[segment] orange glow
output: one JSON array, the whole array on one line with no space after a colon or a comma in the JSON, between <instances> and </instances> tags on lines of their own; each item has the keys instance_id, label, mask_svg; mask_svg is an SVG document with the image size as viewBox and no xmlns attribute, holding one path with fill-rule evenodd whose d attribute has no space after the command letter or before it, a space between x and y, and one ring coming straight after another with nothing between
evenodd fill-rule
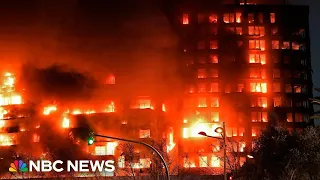
<instances>
[{"instance_id":1,"label":"orange glow","mask_svg":"<svg viewBox=\"0 0 320 180\"><path fill-rule=\"evenodd\" d=\"M5 115L9 112L6 110L4 110L1 106L0 108L0 119L4 119Z\"/></svg>"},{"instance_id":2,"label":"orange glow","mask_svg":"<svg viewBox=\"0 0 320 180\"><path fill-rule=\"evenodd\" d=\"M185 24L189 24L189 18L188 14L183 14L182 20L182 24L187 25Z\"/></svg>"},{"instance_id":3,"label":"orange glow","mask_svg":"<svg viewBox=\"0 0 320 180\"><path fill-rule=\"evenodd\" d=\"M105 83L106 84L115 84L115 76L113 75L109 75L106 80Z\"/></svg>"},{"instance_id":4,"label":"orange glow","mask_svg":"<svg viewBox=\"0 0 320 180\"><path fill-rule=\"evenodd\" d=\"M1 134L0 137L0 146L9 146L13 145L12 139L13 138L8 135L6 134Z\"/></svg>"},{"instance_id":5,"label":"orange glow","mask_svg":"<svg viewBox=\"0 0 320 180\"><path fill-rule=\"evenodd\" d=\"M24 128L20 128L20 131L23 132L26 130Z\"/></svg>"},{"instance_id":6,"label":"orange glow","mask_svg":"<svg viewBox=\"0 0 320 180\"><path fill-rule=\"evenodd\" d=\"M217 23L218 18L216 14L211 14L209 17L209 23Z\"/></svg>"},{"instance_id":7,"label":"orange glow","mask_svg":"<svg viewBox=\"0 0 320 180\"><path fill-rule=\"evenodd\" d=\"M44 113L44 115L48 115L57 110L57 107L55 105L52 105L44 107L43 115Z\"/></svg>"},{"instance_id":8,"label":"orange glow","mask_svg":"<svg viewBox=\"0 0 320 180\"><path fill-rule=\"evenodd\" d=\"M38 134L34 134L33 137L33 142L39 142L40 140L40 136Z\"/></svg>"}]
</instances>

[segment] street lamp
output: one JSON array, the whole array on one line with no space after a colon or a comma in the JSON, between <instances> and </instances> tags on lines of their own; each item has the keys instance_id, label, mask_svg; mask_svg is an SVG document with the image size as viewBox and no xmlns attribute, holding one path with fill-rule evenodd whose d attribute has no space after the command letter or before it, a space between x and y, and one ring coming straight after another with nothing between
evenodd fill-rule
<instances>
[{"instance_id":1,"label":"street lamp","mask_svg":"<svg viewBox=\"0 0 320 180\"><path fill-rule=\"evenodd\" d=\"M227 159L226 156L226 134L225 127L225 123L224 121L222 127L218 127L214 130L215 132L220 134L222 136L223 142L224 158L224 180L227 180L226 164ZM202 131L197 134L208 137L217 139L221 139L222 138L211 136L206 134L206 133Z\"/></svg>"},{"instance_id":2,"label":"street lamp","mask_svg":"<svg viewBox=\"0 0 320 180\"><path fill-rule=\"evenodd\" d=\"M167 179L168 180L170 180L170 176L168 167L163 157L159 152L159 151L154 148L154 147L146 143L133 140L120 138L116 137L106 136L98 134L96 134L92 133L90 137L89 136L88 144L90 144L90 138L94 137L93 136L105 138L117 140L129 142L139 144L146 146L154 151L159 157L164 165L166 173ZM92 140L92 144L94 142L93 138Z\"/></svg>"}]
</instances>

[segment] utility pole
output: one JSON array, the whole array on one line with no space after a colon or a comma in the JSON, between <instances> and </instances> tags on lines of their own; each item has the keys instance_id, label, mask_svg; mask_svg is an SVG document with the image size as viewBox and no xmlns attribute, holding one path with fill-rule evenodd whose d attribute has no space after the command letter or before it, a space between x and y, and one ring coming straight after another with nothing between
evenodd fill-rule
<instances>
[{"instance_id":1,"label":"utility pole","mask_svg":"<svg viewBox=\"0 0 320 180\"><path fill-rule=\"evenodd\" d=\"M226 150L227 146L226 145L226 135L225 122L223 122L223 129L222 127L223 131L223 143L224 149L223 147L224 153L224 180L227 180L227 175L226 166L227 162L226 164L227 159Z\"/></svg>"}]
</instances>

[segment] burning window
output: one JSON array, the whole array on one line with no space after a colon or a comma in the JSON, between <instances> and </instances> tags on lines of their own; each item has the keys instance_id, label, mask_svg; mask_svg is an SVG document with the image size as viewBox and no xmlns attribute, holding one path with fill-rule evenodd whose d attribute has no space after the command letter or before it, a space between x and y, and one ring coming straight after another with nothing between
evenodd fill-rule
<instances>
[{"instance_id":1,"label":"burning window","mask_svg":"<svg viewBox=\"0 0 320 180\"><path fill-rule=\"evenodd\" d=\"M218 63L218 56L214 54L210 54L210 63Z\"/></svg>"},{"instance_id":2,"label":"burning window","mask_svg":"<svg viewBox=\"0 0 320 180\"><path fill-rule=\"evenodd\" d=\"M281 49L290 49L290 42L288 41L284 41L281 47Z\"/></svg>"},{"instance_id":3,"label":"burning window","mask_svg":"<svg viewBox=\"0 0 320 180\"><path fill-rule=\"evenodd\" d=\"M294 93L301 93L302 91L302 87L299 85L295 85L294 88Z\"/></svg>"},{"instance_id":4,"label":"burning window","mask_svg":"<svg viewBox=\"0 0 320 180\"><path fill-rule=\"evenodd\" d=\"M267 112L251 112L251 116L252 122L268 122L267 116Z\"/></svg>"},{"instance_id":5,"label":"burning window","mask_svg":"<svg viewBox=\"0 0 320 180\"><path fill-rule=\"evenodd\" d=\"M245 142L239 142L239 152L244 152L246 146Z\"/></svg>"},{"instance_id":6,"label":"burning window","mask_svg":"<svg viewBox=\"0 0 320 180\"><path fill-rule=\"evenodd\" d=\"M151 129L143 130L140 129L139 133L139 137L142 138L150 138L151 137L150 130Z\"/></svg>"},{"instance_id":7,"label":"burning window","mask_svg":"<svg viewBox=\"0 0 320 180\"><path fill-rule=\"evenodd\" d=\"M113 101L112 101L108 103L106 107L105 112L109 113L114 112L115 112L115 105Z\"/></svg>"},{"instance_id":8,"label":"burning window","mask_svg":"<svg viewBox=\"0 0 320 180\"><path fill-rule=\"evenodd\" d=\"M270 23L275 23L276 17L275 13L270 13Z\"/></svg>"},{"instance_id":9,"label":"burning window","mask_svg":"<svg viewBox=\"0 0 320 180\"><path fill-rule=\"evenodd\" d=\"M266 77L266 69L256 68L250 68L250 78L260 78L265 79Z\"/></svg>"},{"instance_id":10,"label":"burning window","mask_svg":"<svg viewBox=\"0 0 320 180\"><path fill-rule=\"evenodd\" d=\"M210 27L210 35L217 35L218 31L217 27Z\"/></svg>"},{"instance_id":11,"label":"burning window","mask_svg":"<svg viewBox=\"0 0 320 180\"><path fill-rule=\"evenodd\" d=\"M264 54L249 54L249 63L257 63L266 64L266 55Z\"/></svg>"},{"instance_id":12,"label":"burning window","mask_svg":"<svg viewBox=\"0 0 320 180\"><path fill-rule=\"evenodd\" d=\"M217 157L213 155L211 157L211 167L220 167L220 159Z\"/></svg>"},{"instance_id":13,"label":"burning window","mask_svg":"<svg viewBox=\"0 0 320 180\"><path fill-rule=\"evenodd\" d=\"M300 49L300 45L296 42L292 42L292 50L299 50Z\"/></svg>"},{"instance_id":14,"label":"burning window","mask_svg":"<svg viewBox=\"0 0 320 180\"><path fill-rule=\"evenodd\" d=\"M242 84L237 84L237 92L243 92L244 90L244 84L240 83Z\"/></svg>"},{"instance_id":15,"label":"burning window","mask_svg":"<svg viewBox=\"0 0 320 180\"><path fill-rule=\"evenodd\" d=\"M183 128L183 138L189 138L189 128Z\"/></svg>"},{"instance_id":16,"label":"burning window","mask_svg":"<svg viewBox=\"0 0 320 180\"><path fill-rule=\"evenodd\" d=\"M248 29L248 34L251 35L260 36L264 36L265 34L265 28L262 26L249 26Z\"/></svg>"},{"instance_id":17,"label":"burning window","mask_svg":"<svg viewBox=\"0 0 320 180\"><path fill-rule=\"evenodd\" d=\"M198 107L207 107L207 99L205 97L202 97L198 98Z\"/></svg>"},{"instance_id":18,"label":"burning window","mask_svg":"<svg viewBox=\"0 0 320 180\"><path fill-rule=\"evenodd\" d=\"M202 55L199 55L197 58L198 63L203 64L207 63L206 62L206 56Z\"/></svg>"},{"instance_id":19,"label":"burning window","mask_svg":"<svg viewBox=\"0 0 320 180\"><path fill-rule=\"evenodd\" d=\"M281 101L281 97L276 97L272 99L274 100L273 101L274 107L281 107L281 103L282 105Z\"/></svg>"},{"instance_id":20,"label":"burning window","mask_svg":"<svg viewBox=\"0 0 320 180\"><path fill-rule=\"evenodd\" d=\"M210 83L210 92L219 92L218 85L218 83Z\"/></svg>"},{"instance_id":21,"label":"burning window","mask_svg":"<svg viewBox=\"0 0 320 180\"><path fill-rule=\"evenodd\" d=\"M251 107L259 107L266 108L267 106L267 98L265 97L259 97L257 98L253 98L251 102Z\"/></svg>"},{"instance_id":22,"label":"burning window","mask_svg":"<svg viewBox=\"0 0 320 180\"><path fill-rule=\"evenodd\" d=\"M33 134L33 142L39 142L40 140L40 136L37 134Z\"/></svg>"},{"instance_id":23,"label":"burning window","mask_svg":"<svg viewBox=\"0 0 320 180\"><path fill-rule=\"evenodd\" d=\"M234 23L234 14L232 13L226 13L223 15L223 19L224 23Z\"/></svg>"},{"instance_id":24,"label":"burning window","mask_svg":"<svg viewBox=\"0 0 320 180\"><path fill-rule=\"evenodd\" d=\"M274 36L278 34L278 28L276 27L272 27L271 30L271 34Z\"/></svg>"},{"instance_id":25,"label":"burning window","mask_svg":"<svg viewBox=\"0 0 320 180\"><path fill-rule=\"evenodd\" d=\"M279 83L273 83L273 92L281 92L281 84Z\"/></svg>"},{"instance_id":26,"label":"burning window","mask_svg":"<svg viewBox=\"0 0 320 180\"><path fill-rule=\"evenodd\" d=\"M291 113L287 113L287 122L293 122L293 114Z\"/></svg>"},{"instance_id":27,"label":"burning window","mask_svg":"<svg viewBox=\"0 0 320 180\"><path fill-rule=\"evenodd\" d=\"M106 147L104 146L95 146L95 155L98 156L105 156L107 154L106 149Z\"/></svg>"},{"instance_id":28,"label":"burning window","mask_svg":"<svg viewBox=\"0 0 320 180\"><path fill-rule=\"evenodd\" d=\"M198 49L201 50L205 49L205 42L204 41L200 41L199 43L198 41Z\"/></svg>"},{"instance_id":29,"label":"burning window","mask_svg":"<svg viewBox=\"0 0 320 180\"><path fill-rule=\"evenodd\" d=\"M245 130L245 128L239 128L239 136L244 136Z\"/></svg>"},{"instance_id":30,"label":"burning window","mask_svg":"<svg viewBox=\"0 0 320 180\"><path fill-rule=\"evenodd\" d=\"M133 109L153 109L151 102L151 100L150 99L142 98L140 99L138 99L134 101L131 107Z\"/></svg>"},{"instance_id":31,"label":"burning window","mask_svg":"<svg viewBox=\"0 0 320 180\"><path fill-rule=\"evenodd\" d=\"M236 13L236 21L237 23L241 23L242 15L242 13Z\"/></svg>"},{"instance_id":32,"label":"burning window","mask_svg":"<svg viewBox=\"0 0 320 180\"><path fill-rule=\"evenodd\" d=\"M294 92L292 91L292 87L291 84L285 84L285 92L290 93Z\"/></svg>"},{"instance_id":33,"label":"burning window","mask_svg":"<svg viewBox=\"0 0 320 180\"><path fill-rule=\"evenodd\" d=\"M273 69L273 78L280 78L280 69Z\"/></svg>"},{"instance_id":34,"label":"burning window","mask_svg":"<svg viewBox=\"0 0 320 180\"><path fill-rule=\"evenodd\" d=\"M255 128L252 128L252 137L256 137L258 132L259 131Z\"/></svg>"},{"instance_id":35,"label":"burning window","mask_svg":"<svg viewBox=\"0 0 320 180\"><path fill-rule=\"evenodd\" d=\"M267 93L267 83L250 83L250 92L258 92Z\"/></svg>"},{"instance_id":36,"label":"burning window","mask_svg":"<svg viewBox=\"0 0 320 180\"><path fill-rule=\"evenodd\" d=\"M198 23L200 24L204 22L205 20L205 15L203 14L198 14Z\"/></svg>"},{"instance_id":37,"label":"burning window","mask_svg":"<svg viewBox=\"0 0 320 180\"><path fill-rule=\"evenodd\" d=\"M249 40L249 49L258 49L264 51L265 49L265 40Z\"/></svg>"},{"instance_id":38,"label":"burning window","mask_svg":"<svg viewBox=\"0 0 320 180\"><path fill-rule=\"evenodd\" d=\"M189 24L189 15L187 14L183 14L182 19L182 24L187 25L185 24Z\"/></svg>"},{"instance_id":39,"label":"burning window","mask_svg":"<svg viewBox=\"0 0 320 180\"><path fill-rule=\"evenodd\" d=\"M218 77L218 70L216 69L211 69L211 77L216 78Z\"/></svg>"},{"instance_id":40,"label":"burning window","mask_svg":"<svg viewBox=\"0 0 320 180\"><path fill-rule=\"evenodd\" d=\"M198 69L198 78L206 78L206 69Z\"/></svg>"},{"instance_id":41,"label":"burning window","mask_svg":"<svg viewBox=\"0 0 320 180\"><path fill-rule=\"evenodd\" d=\"M106 80L105 84L115 84L115 76L113 75L109 75Z\"/></svg>"},{"instance_id":42,"label":"burning window","mask_svg":"<svg viewBox=\"0 0 320 180\"><path fill-rule=\"evenodd\" d=\"M217 23L218 19L218 16L215 14L210 14L209 17L209 23Z\"/></svg>"},{"instance_id":43,"label":"burning window","mask_svg":"<svg viewBox=\"0 0 320 180\"><path fill-rule=\"evenodd\" d=\"M118 144L117 142L107 142L106 145L106 155L115 155L116 148Z\"/></svg>"},{"instance_id":44,"label":"burning window","mask_svg":"<svg viewBox=\"0 0 320 180\"><path fill-rule=\"evenodd\" d=\"M272 49L279 49L280 48L279 41L277 40L272 40Z\"/></svg>"},{"instance_id":45,"label":"burning window","mask_svg":"<svg viewBox=\"0 0 320 180\"><path fill-rule=\"evenodd\" d=\"M199 159L199 166L202 167L208 167L208 160L207 156L200 156Z\"/></svg>"},{"instance_id":46,"label":"burning window","mask_svg":"<svg viewBox=\"0 0 320 180\"><path fill-rule=\"evenodd\" d=\"M236 34L238 35L242 35L242 27L236 27Z\"/></svg>"},{"instance_id":47,"label":"burning window","mask_svg":"<svg viewBox=\"0 0 320 180\"><path fill-rule=\"evenodd\" d=\"M262 23L261 24L263 23L264 16L263 18L263 13L258 13L258 23Z\"/></svg>"},{"instance_id":48,"label":"burning window","mask_svg":"<svg viewBox=\"0 0 320 180\"><path fill-rule=\"evenodd\" d=\"M206 84L204 83L199 83L198 86L198 93L205 93L206 91Z\"/></svg>"},{"instance_id":49,"label":"burning window","mask_svg":"<svg viewBox=\"0 0 320 180\"><path fill-rule=\"evenodd\" d=\"M219 122L219 112L211 112L210 114L210 118L211 122Z\"/></svg>"},{"instance_id":50,"label":"burning window","mask_svg":"<svg viewBox=\"0 0 320 180\"><path fill-rule=\"evenodd\" d=\"M249 13L248 16L248 23L253 23L254 21L254 14L253 13Z\"/></svg>"},{"instance_id":51,"label":"burning window","mask_svg":"<svg viewBox=\"0 0 320 180\"><path fill-rule=\"evenodd\" d=\"M219 107L219 98L218 98L214 97L216 98L211 98L211 107Z\"/></svg>"},{"instance_id":52,"label":"burning window","mask_svg":"<svg viewBox=\"0 0 320 180\"><path fill-rule=\"evenodd\" d=\"M211 40L210 43L210 49L218 49L218 41L216 40Z\"/></svg>"}]
</instances>

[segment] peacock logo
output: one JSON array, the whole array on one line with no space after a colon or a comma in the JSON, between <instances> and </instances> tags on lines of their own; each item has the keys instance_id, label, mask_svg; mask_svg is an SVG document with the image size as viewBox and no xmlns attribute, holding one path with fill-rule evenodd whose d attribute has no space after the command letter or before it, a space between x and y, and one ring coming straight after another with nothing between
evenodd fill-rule
<instances>
[{"instance_id":1,"label":"peacock logo","mask_svg":"<svg viewBox=\"0 0 320 180\"><path fill-rule=\"evenodd\" d=\"M14 162L10 164L9 171L10 172L27 172L28 170L27 164L25 163L21 160L15 160Z\"/></svg>"}]
</instances>

